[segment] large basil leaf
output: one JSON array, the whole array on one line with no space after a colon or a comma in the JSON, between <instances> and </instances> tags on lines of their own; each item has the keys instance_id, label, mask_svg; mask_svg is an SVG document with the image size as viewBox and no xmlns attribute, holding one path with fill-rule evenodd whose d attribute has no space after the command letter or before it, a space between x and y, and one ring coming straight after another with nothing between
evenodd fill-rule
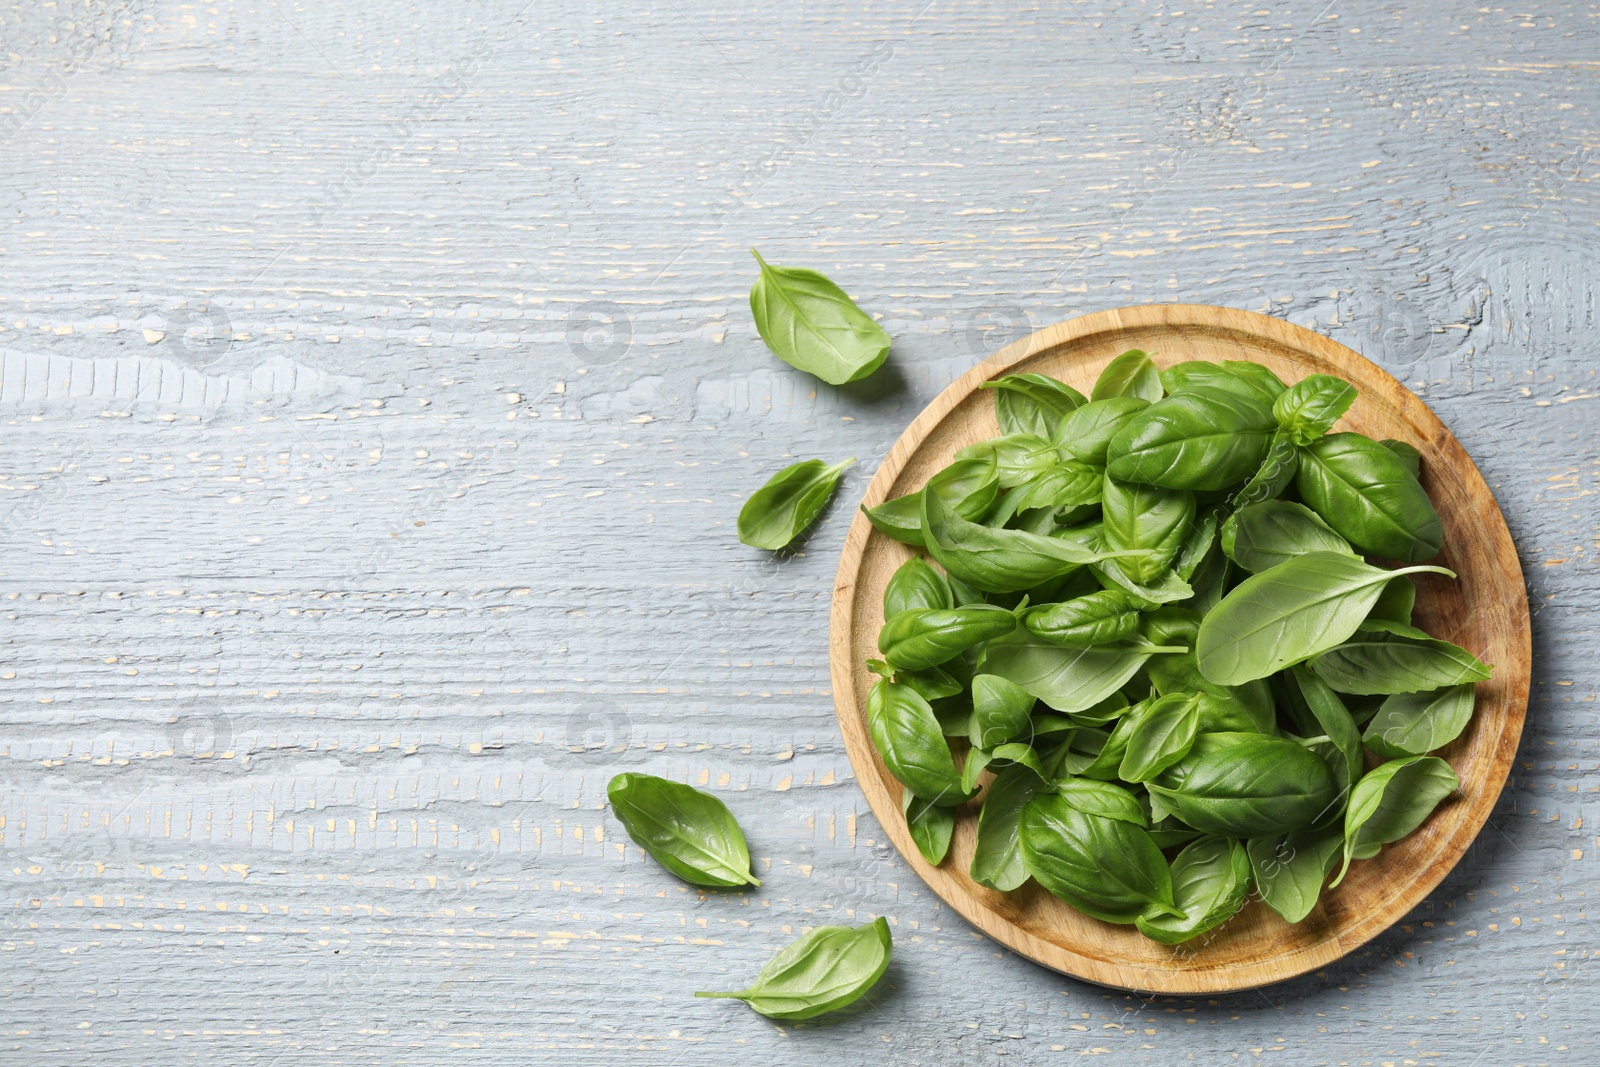
<instances>
[{"instance_id":1,"label":"large basil leaf","mask_svg":"<svg viewBox=\"0 0 1600 1067\"><path fill-rule=\"evenodd\" d=\"M1065 648L1041 641L1022 631L988 642L979 665L981 670L1008 679L1056 711L1078 712L1092 707L1120 689L1150 658L1154 649L1148 646L1127 648L1116 646Z\"/></svg>"},{"instance_id":2,"label":"large basil leaf","mask_svg":"<svg viewBox=\"0 0 1600 1067\"><path fill-rule=\"evenodd\" d=\"M1084 813L1059 796L1047 794L1034 798L1024 810L1021 822L1021 851L1026 870L1048 891L1089 916L1113 923L1132 923L1142 914L1162 913L1181 917L1173 901L1173 888L1168 864L1146 830L1125 821Z\"/></svg>"},{"instance_id":3,"label":"large basil leaf","mask_svg":"<svg viewBox=\"0 0 1600 1067\"><path fill-rule=\"evenodd\" d=\"M1033 696L1005 678L991 674L978 674L972 680L972 695L974 711L971 734L972 745L980 749L990 749L1028 734L1032 724L1031 713L1036 701Z\"/></svg>"},{"instance_id":4,"label":"large basil leaf","mask_svg":"<svg viewBox=\"0 0 1600 1067\"><path fill-rule=\"evenodd\" d=\"M1461 647L1403 626L1400 634L1378 626L1401 626L1380 620L1365 622L1351 639L1309 660L1310 667L1334 690L1360 695L1409 693L1486 680L1491 676L1491 668Z\"/></svg>"},{"instance_id":5,"label":"large basil leaf","mask_svg":"<svg viewBox=\"0 0 1600 1067\"><path fill-rule=\"evenodd\" d=\"M1354 633L1382 592L1383 584L1403 574L1428 572L1455 575L1444 568L1423 566L1391 571L1370 566L1358 558L1343 553L1320 551L1297 556L1241 582L1204 618L1197 637L1196 650L1200 670L1207 679L1218 684L1232 685L1267 676L1342 643Z\"/></svg>"},{"instance_id":6,"label":"large basil leaf","mask_svg":"<svg viewBox=\"0 0 1600 1067\"><path fill-rule=\"evenodd\" d=\"M899 669L921 670L941 664L990 639L1010 633L1016 626L1016 616L1002 608L990 605L956 608L937 608L901 612L890 618L880 631L879 648L888 662Z\"/></svg>"},{"instance_id":7,"label":"large basil leaf","mask_svg":"<svg viewBox=\"0 0 1600 1067\"><path fill-rule=\"evenodd\" d=\"M1251 839L1247 844L1247 851L1254 874L1256 887L1264 901L1287 922L1296 923L1305 918L1316 905L1322 886L1340 853L1343 841L1342 826L1321 829L1306 827L1289 833Z\"/></svg>"},{"instance_id":8,"label":"large basil leaf","mask_svg":"<svg viewBox=\"0 0 1600 1067\"><path fill-rule=\"evenodd\" d=\"M1315 373L1297 383L1278 396L1273 405L1273 413L1281 429L1285 431L1296 445L1305 446L1326 434L1337 420L1344 415L1358 395L1356 388L1344 380Z\"/></svg>"},{"instance_id":9,"label":"large basil leaf","mask_svg":"<svg viewBox=\"0 0 1600 1067\"><path fill-rule=\"evenodd\" d=\"M921 532L921 505L920 491L889 500L873 509L862 504L861 509L875 528L894 540L918 547L924 544Z\"/></svg>"},{"instance_id":10,"label":"large basil leaf","mask_svg":"<svg viewBox=\"0 0 1600 1067\"><path fill-rule=\"evenodd\" d=\"M1157 698L1146 708L1129 735L1119 769L1119 776L1128 783L1141 783L1153 778L1186 756L1195 742L1200 722L1199 695L1179 692Z\"/></svg>"},{"instance_id":11,"label":"large basil leaf","mask_svg":"<svg viewBox=\"0 0 1600 1067\"><path fill-rule=\"evenodd\" d=\"M1233 498L1232 502L1235 507L1242 507L1276 498L1292 483L1298 470L1300 451L1288 434L1280 430L1273 434L1266 454L1260 466L1250 480Z\"/></svg>"},{"instance_id":12,"label":"large basil leaf","mask_svg":"<svg viewBox=\"0 0 1600 1067\"><path fill-rule=\"evenodd\" d=\"M835 490L843 471L856 461L851 458L831 467L816 459L799 462L780 471L750 497L740 511L737 522L738 539L749 546L776 551L785 547L813 523Z\"/></svg>"},{"instance_id":13,"label":"large basil leaf","mask_svg":"<svg viewBox=\"0 0 1600 1067\"><path fill-rule=\"evenodd\" d=\"M1428 692L1395 694L1387 697L1367 725L1362 738L1368 748L1385 758L1401 758L1421 755L1438 749L1456 739L1469 723L1474 710L1476 695L1476 684L1466 683Z\"/></svg>"},{"instance_id":14,"label":"large basil leaf","mask_svg":"<svg viewBox=\"0 0 1600 1067\"><path fill-rule=\"evenodd\" d=\"M890 337L880 325L858 307L837 285L820 273L806 268L771 266L753 249L762 273L750 291L750 306L759 334L772 352L789 364L836 386L868 376L885 361L890 347Z\"/></svg>"},{"instance_id":15,"label":"large basil leaf","mask_svg":"<svg viewBox=\"0 0 1600 1067\"><path fill-rule=\"evenodd\" d=\"M1188 491L1165 489L1150 485L1125 483L1109 476L1104 482L1102 536L1108 550L1142 551L1143 555L1117 560L1112 563L1135 582L1142 584L1154 582L1168 569L1188 535L1195 512L1194 495Z\"/></svg>"},{"instance_id":16,"label":"large basil leaf","mask_svg":"<svg viewBox=\"0 0 1600 1067\"><path fill-rule=\"evenodd\" d=\"M1296 480L1299 496L1335 530L1362 552L1414 563L1437 554L1443 537L1439 517L1425 491L1394 451L1358 433L1337 433L1318 438L1303 450Z\"/></svg>"},{"instance_id":17,"label":"large basil leaf","mask_svg":"<svg viewBox=\"0 0 1600 1067\"><path fill-rule=\"evenodd\" d=\"M1231 560L1248 572L1259 573L1298 555L1314 551L1331 551L1354 555L1348 543L1324 523L1314 512L1300 504L1278 500L1271 500L1242 507L1223 524L1221 539L1223 550Z\"/></svg>"},{"instance_id":18,"label":"large basil leaf","mask_svg":"<svg viewBox=\"0 0 1600 1067\"><path fill-rule=\"evenodd\" d=\"M741 999L763 1016L787 1020L805 1020L848 1005L860 998L877 982L889 965L893 941L886 919L882 917L857 928L833 926L818 927L780 952L761 972L751 988L735 992L696 992L695 997Z\"/></svg>"},{"instance_id":19,"label":"large basil leaf","mask_svg":"<svg viewBox=\"0 0 1600 1067\"><path fill-rule=\"evenodd\" d=\"M1003 434L1029 434L1049 440L1056 440L1064 419L1086 403L1086 398L1068 385L1042 374L1026 373L1005 376L982 384L980 388L996 390L996 415Z\"/></svg>"},{"instance_id":20,"label":"large basil leaf","mask_svg":"<svg viewBox=\"0 0 1600 1067\"><path fill-rule=\"evenodd\" d=\"M969 872L974 881L991 889L1008 892L1018 888L1029 878L1020 851L1020 823L1023 811L1034 798L1046 789L1046 783L1032 770L1021 764L1015 764L998 772L988 787L979 814L974 853Z\"/></svg>"},{"instance_id":21,"label":"large basil leaf","mask_svg":"<svg viewBox=\"0 0 1600 1067\"><path fill-rule=\"evenodd\" d=\"M1251 883L1251 863L1243 846L1237 841L1214 837L1196 841L1184 848L1172 862L1171 875L1175 905L1185 914L1182 918L1165 915L1140 916L1136 921L1137 928L1148 937L1165 944L1178 944L1210 931L1232 917L1243 905Z\"/></svg>"},{"instance_id":22,"label":"large basil leaf","mask_svg":"<svg viewBox=\"0 0 1600 1067\"><path fill-rule=\"evenodd\" d=\"M971 793L962 787L961 778L939 723L927 701L908 686L880 679L869 693L867 712L869 734L891 774L920 798L933 803L950 806L964 802Z\"/></svg>"},{"instance_id":23,"label":"large basil leaf","mask_svg":"<svg viewBox=\"0 0 1600 1067\"><path fill-rule=\"evenodd\" d=\"M1224 361L1217 363L1198 361L1185 361L1170 366L1160 372L1162 382L1167 394L1209 389L1232 392L1270 411L1277 398L1285 389L1284 384L1269 370L1261 365L1245 361Z\"/></svg>"},{"instance_id":24,"label":"large basil leaf","mask_svg":"<svg viewBox=\"0 0 1600 1067\"><path fill-rule=\"evenodd\" d=\"M1201 734L1187 755L1146 785L1152 795L1186 824L1204 832L1230 837L1247 838L1290 831L1315 819L1335 797L1335 782L1327 765L1316 755L1294 742L1260 734Z\"/></svg>"},{"instance_id":25,"label":"large basil leaf","mask_svg":"<svg viewBox=\"0 0 1600 1067\"><path fill-rule=\"evenodd\" d=\"M1116 479L1177 489L1222 490L1246 478L1261 465L1277 427L1270 408L1231 391L1199 390L1168 396L1131 418L1111 440L1107 455L1107 474Z\"/></svg>"},{"instance_id":26,"label":"large basil leaf","mask_svg":"<svg viewBox=\"0 0 1600 1067\"><path fill-rule=\"evenodd\" d=\"M1126 594L1116 590L1101 590L1065 602L1042 605L1029 609L1022 616L1023 623L1030 633L1049 643L1069 647L1085 647L1129 640L1139 632L1140 613Z\"/></svg>"},{"instance_id":27,"label":"large basil leaf","mask_svg":"<svg viewBox=\"0 0 1600 1067\"><path fill-rule=\"evenodd\" d=\"M1091 394L1091 401L1102 401L1110 398L1133 397L1152 403L1160 400L1164 393L1159 372L1147 353L1136 349L1127 351L1109 362L1098 377Z\"/></svg>"},{"instance_id":28,"label":"large basil leaf","mask_svg":"<svg viewBox=\"0 0 1600 1067\"><path fill-rule=\"evenodd\" d=\"M1075 411L1061 424L1059 442L1064 451L1080 461L1104 466L1110 440L1133 416L1149 406L1149 401L1131 396L1120 396L1089 402Z\"/></svg>"},{"instance_id":29,"label":"large basil leaf","mask_svg":"<svg viewBox=\"0 0 1600 1067\"><path fill-rule=\"evenodd\" d=\"M1149 826L1148 816L1137 797L1127 789L1109 782L1082 777L1070 777L1055 783L1055 793L1073 807L1084 813L1127 822L1140 827Z\"/></svg>"},{"instance_id":30,"label":"large basil leaf","mask_svg":"<svg viewBox=\"0 0 1600 1067\"><path fill-rule=\"evenodd\" d=\"M1421 756L1384 763L1366 774L1354 787L1345 818L1343 864L1339 874L1331 884L1336 887L1343 880L1352 859L1366 859L1377 855L1382 845L1409 835L1429 817L1441 801L1459 788L1459 780L1450 766L1438 757Z\"/></svg>"},{"instance_id":31,"label":"large basil leaf","mask_svg":"<svg viewBox=\"0 0 1600 1067\"><path fill-rule=\"evenodd\" d=\"M907 611L933 609L948 609L954 606L953 596L947 579L922 558L913 556L899 567L886 585L883 604L885 620Z\"/></svg>"},{"instance_id":32,"label":"large basil leaf","mask_svg":"<svg viewBox=\"0 0 1600 1067\"><path fill-rule=\"evenodd\" d=\"M955 820L955 808L935 804L917 797L908 789L902 792L902 810L910 833L920 853L929 864L938 866L947 855L953 832Z\"/></svg>"},{"instance_id":33,"label":"large basil leaf","mask_svg":"<svg viewBox=\"0 0 1600 1067\"><path fill-rule=\"evenodd\" d=\"M689 786L646 774L624 773L611 778L607 791L612 810L632 839L672 873L696 885L720 887L762 884L751 872L749 852L743 833L723 801Z\"/></svg>"}]
</instances>

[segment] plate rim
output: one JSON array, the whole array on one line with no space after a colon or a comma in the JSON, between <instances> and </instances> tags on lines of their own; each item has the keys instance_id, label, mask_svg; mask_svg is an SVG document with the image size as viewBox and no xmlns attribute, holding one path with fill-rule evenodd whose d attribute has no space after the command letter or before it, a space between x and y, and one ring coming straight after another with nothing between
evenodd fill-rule
<instances>
[{"instance_id":1,"label":"plate rim","mask_svg":"<svg viewBox=\"0 0 1600 1067\"><path fill-rule=\"evenodd\" d=\"M953 381L911 420L871 479L847 533L841 552L830 609L829 671L836 716L857 783L882 828L920 879L945 903L985 935L1044 967L1104 986L1154 993L1218 993L1249 989L1297 977L1349 954L1404 918L1448 876L1481 831L1503 791L1524 727L1531 684L1531 632L1522 564L1499 504L1465 449L1430 407L1386 370L1351 349L1313 331L1273 317L1234 308L1197 304L1149 304L1094 312L1049 325L983 359ZM1520 668L1507 695L1507 713L1498 738L1493 738L1493 761L1482 788L1469 799L1465 816L1419 876L1408 881L1383 906L1322 940L1273 957L1214 968L1162 969L1131 960L1124 965L1088 956L1042 938L989 908L970 891L967 875L925 863L880 779L863 773L878 766L855 695L851 646L856 578L874 530L862 509L880 504L922 442L979 384L1022 362L1100 334L1159 327L1198 328L1248 334L1335 363L1364 362L1389 401L1433 426L1435 447L1450 453L1451 466L1477 482L1470 487L1488 500L1494 521L1487 526L1495 558L1516 566L1516 599L1506 607L1518 611ZM873 781L884 795L874 796Z\"/></svg>"}]
</instances>

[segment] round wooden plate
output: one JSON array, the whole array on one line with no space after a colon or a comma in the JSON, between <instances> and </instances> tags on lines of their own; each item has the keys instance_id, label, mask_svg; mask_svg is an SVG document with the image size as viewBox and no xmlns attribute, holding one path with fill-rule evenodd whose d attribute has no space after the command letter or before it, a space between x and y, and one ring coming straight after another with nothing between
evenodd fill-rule
<instances>
[{"instance_id":1,"label":"round wooden plate","mask_svg":"<svg viewBox=\"0 0 1600 1067\"><path fill-rule=\"evenodd\" d=\"M1488 486L1462 447L1422 401L1375 364L1325 337L1277 319L1232 309L1192 305L1158 305L1105 311L1048 327L999 351L953 383L913 421L877 472L864 496L867 507L915 490L965 445L998 435L992 394L978 385L1004 373L1041 372L1087 392L1105 363L1128 348L1149 351L1161 365L1185 359L1256 361L1291 383L1314 372L1338 375L1357 385L1361 395L1339 428L1410 442L1424 455L1422 479L1444 522L1445 547L1437 560L1460 575L1458 582L1432 575L1418 576L1417 625L1472 651L1495 669L1492 680L1479 684L1476 714L1464 735L1439 753L1459 774L1463 788L1410 837L1384 848L1376 859L1355 862L1347 878L1301 923L1289 925L1256 899L1212 936L1172 948L1146 939L1132 927L1105 923L1076 912L1032 883L1009 895L987 890L967 877L977 820L964 812L945 863L932 868L919 855L901 816L901 786L887 771L868 737L864 705L874 677L863 665L876 651L885 583L914 550L881 535L857 512L843 551L832 604L830 644L831 677L837 712L855 774L880 823L908 863L943 900L990 937L1042 965L1103 985L1162 993L1209 993L1253 987L1297 976L1335 960L1376 936L1420 903L1458 861L1491 812L1512 764L1524 718L1530 682L1530 633L1525 588L1513 542Z\"/></svg>"}]
</instances>

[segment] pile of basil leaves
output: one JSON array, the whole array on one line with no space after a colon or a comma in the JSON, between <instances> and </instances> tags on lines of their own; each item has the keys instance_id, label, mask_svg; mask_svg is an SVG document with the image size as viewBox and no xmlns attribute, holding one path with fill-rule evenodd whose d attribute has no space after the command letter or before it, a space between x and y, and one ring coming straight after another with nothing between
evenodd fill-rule
<instances>
[{"instance_id":1,"label":"pile of basil leaves","mask_svg":"<svg viewBox=\"0 0 1600 1067\"><path fill-rule=\"evenodd\" d=\"M1419 452L1405 443L1329 431L1357 397L1350 383L1318 374L1288 387L1264 366L1246 362L1180 362L1160 370L1144 351L1112 359L1088 397L1043 374L1017 374L990 381L1002 436L968 445L920 490L866 511L878 531L927 553L909 558L888 583L867 724L886 767L903 786L903 815L925 860L944 862L958 815L978 807L972 879L997 891L1015 891L1030 878L1078 910L1173 945L1215 929L1239 909L1253 887L1282 918L1296 923L1310 913L1329 874L1416 830L1460 783L1436 751L1459 736L1474 711L1474 684L1491 673L1472 653L1413 627L1414 574L1454 574L1423 563L1441 549L1441 521L1419 481Z\"/></svg>"}]
</instances>

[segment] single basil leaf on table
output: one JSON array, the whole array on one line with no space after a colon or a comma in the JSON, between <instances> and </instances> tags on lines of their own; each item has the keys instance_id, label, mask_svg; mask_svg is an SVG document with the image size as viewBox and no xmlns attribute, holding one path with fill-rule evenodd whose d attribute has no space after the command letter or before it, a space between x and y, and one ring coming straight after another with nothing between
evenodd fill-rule
<instances>
[{"instance_id":1,"label":"single basil leaf on table","mask_svg":"<svg viewBox=\"0 0 1600 1067\"><path fill-rule=\"evenodd\" d=\"M1026 373L1009 375L981 384L980 388L995 390L997 420L1004 434L1030 434L1049 440L1055 440L1064 419L1088 401L1083 395L1066 384L1042 374Z\"/></svg>"},{"instance_id":2,"label":"single basil leaf on table","mask_svg":"<svg viewBox=\"0 0 1600 1067\"><path fill-rule=\"evenodd\" d=\"M1186 756L1146 784L1149 790L1166 808L1189 825L1204 832L1229 837L1247 838L1285 832L1312 822L1336 796L1333 775L1321 758L1294 741L1253 734L1202 733Z\"/></svg>"},{"instance_id":3,"label":"single basil leaf on table","mask_svg":"<svg viewBox=\"0 0 1600 1067\"><path fill-rule=\"evenodd\" d=\"M921 531L921 505L920 491L889 500L873 509L862 505L861 509L875 528L894 540L917 547L924 547Z\"/></svg>"},{"instance_id":4,"label":"single basil leaf on table","mask_svg":"<svg viewBox=\"0 0 1600 1067\"><path fill-rule=\"evenodd\" d=\"M1190 940L1219 926L1233 916L1243 906L1251 884L1251 863L1245 849L1238 841L1225 838L1209 837L1194 842L1183 849L1170 865L1175 905L1185 915L1181 918L1168 915L1139 916L1136 927L1146 936L1164 944L1174 945Z\"/></svg>"},{"instance_id":5,"label":"single basil leaf on table","mask_svg":"<svg viewBox=\"0 0 1600 1067\"><path fill-rule=\"evenodd\" d=\"M688 786L647 774L624 773L611 778L607 791L612 810L633 841L674 874L696 885L719 887L762 884L751 872L748 846L737 822L722 800Z\"/></svg>"},{"instance_id":6,"label":"single basil leaf on table","mask_svg":"<svg viewBox=\"0 0 1600 1067\"><path fill-rule=\"evenodd\" d=\"M1280 428L1286 432L1296 445L1305 446L1326 434L1337 420L1346 413L1358 395L1354 386L1338 378L1320 374L1313 374L1290 387L1275 399L1273 413Z\"/></svg>"},{"instance_id":7,"label":"single basil leaf on table","mask_svg":"<svg viewBox=\"0 0 1600 1067\"><path fill-rule=\"evenodd\" d=\"M1318 830L1308 827L1288 833L1250 839L1246 846L1257 889L1266 904L1291 924L1303 920L1315 907L1323 885L1340 853L1343 842L1342 825Z\"/></svg>"},{"instance_id":8,"label":"single basil leaf on table","mask_svg":"<svg viewBox=\"0 0 1600 1067\"><path fill-rule=\"evenodd\" d=\"M1198 694L1175 692L1157 698L1150 703L1128 736L1126 745L1119 768L1119 778L1130 783L1141 783L1152 779L1187 755L1195 743L1200 722Z\"/></svg>"},{"instance_id":9,"label":"single basil leaf on table","mask_svg":"<svg viewBox=\"0 0 1600 1067\"><path fill-rule=\"evenodd\" d=\"M1241 508L1231 516L1223 526L1221 543L1224 551L1232 561L1248 572L1259 573L1299 555L1315 551L1328 551L1354 555L1347 541L1326 525L1314 512L1300 504L1278 500L1271 500Z\"/></svg>"},{"instance_id":10,"label":"single basil leaf on table","mask_svg":"<svg viewBox=\"0 0 1600 1067\"><path fill-rule=\"evenodd\" d=\"M991 889L1009 891L1019 888L1029 877L1022 861L1019 837L1022 812L1033 798L1046 789L1046 783L1026 766L1015 764L998 772L988 787L979 814L974 852L969 871L974 881Z\"/></svg>"},{"instance_id":11,"label":"single basil leaf on table","mask_svg":"<svg viewBox=\"0 0 1600 1067\"><path fill-rule=\"evenodd\" d=\"M1243 361L1224 361L1217 363L1201 361L1184 361L1170 366L1159 372L1164 389L1170 395L1204 389L1231 392L1269 410L1286 387L1266 367Z\"/></svg>"},{"instance_id":12,"label":"single basil leaf on table","mask_svg":"<svg viewBox=\"0 0 1600 1067\"><path fill-rule=\"evenodd\" d=\"M844 470L856 461L853 457L831 467L816 459L799 462L780 471L750 497L739 513L737 525L739 540L753 547L776 551L785 547L813 523L834 492Z\"/></svg>"},{"instance_id":13,"label":"single basil leaf on table","mask_svg":"<svg viewBox=\"0 0 1600 1067\"><path fill-rule=\"evenodd\" d=\"M1421 453L1413 446L1408 443L1394 439L1383 439L1380 443L1396 455L1414 478L1419 478L1421 469Z\"/></svg>"},{"instance_id":14,"label":"single basil leaf on table","mask_svg":"<svg viewBox=\"0 0 1600 1067\"><path fill-rule=\"evenodd\" d=\"M984 605L959 608L940 608L903 611L889 619L879 633L879 649L890 664L900 669L921 670L937 666L986 641L1010 633L1016 626L1016 615L1000 607Z\"/></svg>"},{"instance_id":15,"label":"single basil leaf on table","mask_svg":"<svg viewBox=\"0 0 1600 1067\"><path fill-rule=\"evenodd\" d=\"M1441 549L1443 535L1439 516L1417 479L1395 453L1377 442L1357 433L1337 433L1318 438L1303 450L1295 482L1301 499L1359 551L1411 563L1430 558Z\"/></svg>"},{"instance_id":16,"label":"single basil leaf on table","mask_svg":"<svg viewBox=\"0 0 1600 1067\"><path fill-rule=\"evenodd\" d=\"M1110 782L1082 777L1069 777L1055 783L1054 791L1071 806L1084 813L1126 822L1142 827L1150 825L1147 814L1136 796L1127 789Z\"/></svg>"},{"instance_id":17,"label":"single basil leaf on table","mask_svg":"<svg viewBox=\"0 0 1600 1067\"><path fill-rule=\"evenodd\" d=\"M1041 641L1024 632L990 641L985 647L978 669L1008 679L1056 711L1066 713L1082 711L1092 707L1118 691L1155 653L1148 647L1101 646L1078 648L1066 648Z\"/></svg>"},{"instance_id":18,"label":"single basil leaf on table","mask_svg":"<svg viewBox=\"0 0 1600 1067\"><path fill-rule=\"evenodd\" d=\"M923 858L931 865L938 866L947 855L953 832L955 817L953 808L938 805L918 798L909 789L902 792L902 810L911 836Z\"/></svg>"},{"instance_id":19,"label":"single basil leaf on table","mask_svg":"<svg viewBox=\"0 0 1600 1067\"><path fill-rule=\"evenodd\" d=\"M805 268L771 266L753 249L761 274L749 293L751 310L760 336L774 354L794 367L836 386L860 379L874 372L887 358L891 341L888 333L824 274Z\"/></svg>"},{"instance_id":20,"label":"single basil leaf on table","mask_svg":"<svg viewBox=\"0 0 1600 1067\"><path fill-rule=\"evenodd\" d=\"M1459 787L1459 780L1450 766L1438 757L1421 756L1384 763L1367 773L1354 787L1345 819L1343 842L1343 866L1331 885L1336 887L1344 879L1352 859L1366 859L1377 855L1382 845L1407 836L1419 827L1443 800Z\"/></svg>"},{"instance_id":21,"label":"single basil leaf on table","mask_svg":"<svg viewBox=\"0 0 1600 1067\"><path fill-rule=\"evenodd\" d=\"M1336 646L1354 634L1382 592L1383 584L1406 573L1440 573L1454 578L1453 572L1441 567L1415 566L1392 571L1370 566L1357 557L1337 552L1317 551L1299 555L1245 580L1228 593L1201 623L1195 646L1200 670L1209 681L1230 686L1269 675Z\"/></svg>"},{"instance_id":22,"label":"single basil leaf on table","mask_svg":"<svg viewBox=\"0 0 1600 1067\"><path fill-rule=\"evenodd\" d=\"M1147 353L1134 348L1111 360L1101 372L1091 392L1091 401L1103 401L1111 398L1132 397L1153 403L1162 399L1164 393L1160 373Z\"/></svg>"},{"instance_id":23,"label":"single basil leaf on table","mask_svg":"<svg viewBox=\"0 0 1600 1067\"><path fill-rule=\"evenodd\" d=\"M1225 489L1251 475L1263 462L1277 427L1270 408L1234 392L1209 389L1171 395L1132 417L1111 440L1107 455L1107 473L1111 478L1169 488L1212 491Z\"/></svg>"},{"instance_id":24,"label":"single basil leaf on table","mask_svg":"<svg viewBox=\"0 0 1600 1067\"><path fill-rule=\"evenodd\" d=\"M833 926L819 927L785 948L764 967L750 989L733 992L697 991L696 997L744 1000L756 1012L771 1018L789 1020L808 1019L851 1004L865 994L879 980L891 961L892 939L886 919L882 917L856 928Z\"/></svg>"},{"instance_id":25,"label":"single basil leaf on table","mask_svg":"<svg viewBox=\"0 0 1600 1067\"><path fill-rule=\"evenodd\" d=\"M1389 695L1367 725L1362 737L1367 747L1379 755L1391 759L1422 755L1440 748L1456 739L1469 723L1474 710L1476 695L1475 684L1465 683L1433 691Z\"/></svg>"},{"instance_id":26,"label":"single basil leaf on table","mask_svg":"<svg viewBox=\"0 0 1600 1067\"><path fill-rule=\"evenodd\" d=\"M974 677L971 685L974 711L971 738L972 745L980 749L989 749L1029 734L1032 723L1031 713L1037 699L1007 679L996 675L979 673Z\"/></svg>"},{"instance_id":27,"label":"single basil leaf on table","mask_svg":"<svg viewBox=\"0 0 1600 1067\"><path fill-rule=\"evenodd\" d=\"M970 791L961 787L961 777L937 719L927 701L908 686L879 680L869 694L866 711L869 734L890 773L921 799L945 806L957 805L969 798Z\"/></svg>"},{"instance_id":28,"label":"single basil leaf on table","mask_svg":"<svg viewBox=\"0 0 1600 1067\"><path fill-rule=\"evenodd\" d=\"M1156 913L1182 915L1174 905L1172 882L1167 862L1146 830L1125 821L1084 813L1059 796L1044 793L1027 804L1021 819L1021 851L1025 869L1049 892L1091 917L1114 923L1132 924L1140 915Z\"/></svg>"},{"instance_id":29,"label":"single basil leaf on table","mask_svg":"<svg viewBox=\"0 0 1600 1067\"><path fill-rule=\"evenodd\" d=\"M1064 451L1079 461L1104 466L1110 441L1129 419L1149 406L1149 401L1131 396L1119 396L1090 402L1072 412L1061 424L1058 442Z\"/></svg>"},{"instance_id":30,"label":"single basil leaf on table","mask_svg":"<svg viewBox=\"0 0 1600 1067\"><path fill-rule=\"evenodd\" d=\"M1233 497L1231 503L1237 508L1278 498L1293 481L1298 471L1300 451L1288 434L1280 430L1273 434L1264 459L1250 479Z\"/></svg>"},{"instance_id":31,"label":"single basil leaf on table","mask_svg":"<svg viewBox=\"0 0 1600 1067\"><path fill-rule=\"evenodd\" d=\"M1111 566L1116 567L1136 583L1144 584L1156 581L1167 571L1189 533L1195 514L1195 501L1192 493L1136 483L1127 483L1107 477L1103 490L1103 515L1101 536L1107 549L1144 553L1112 561Z\"/></svg>"},{"instance_id":32,"label":"single basil leaf on table","mask_svg":"<svg viewBox=\"0 0 1600 1067\"><path fill-rule=\"evenodd\" d=\"M1062 461L1061 452L1049 440L1030 434L1012 434L975 443L956 451L957 460L981 460L987 457L993 457L999 486L1007 490L1024 484L1045 470Z\"/></svg>"},{"instance_id":33,"label":"single basil leaf on table","mask_svg":"<svg viewBox=\"0 0 1600 1067\"><path fill-rule=\"evenodd\" d=\"M1052 644L1073 647L1085 647L1129 640L1139 632L1140 613L1126 593L1115 590L1102 590L1072 600L1030 608L1022 615L1022 623L1032 635Z\"/></svg>"},{"instance_id":34,"label":"single basil leaf on table","mask_svg":"<svg viewBox=\"0 0 1600 1067\"><path fill-rule=\"evenodd\" d=\"M1416 600L1416 585L1410 578L1402 577L1386 583L1383 592L1369 613L1368 619L1389 620L1410 625Z\"/></svg>"},{"instance_id":35,"label":"single basil leaf on table","mask_svg":"<svg viewBox=\"0 0 1600 1067\"><path fill-rule=\"evenodd\" d=\"M1399 634L1375 627L1382 625L1401 625L1370 619L1348 640L1308 661L1311 669L1334 690L1359 695L1412 693L1486 680L1491 676L1491 668L1457 645L1425 635Z\"/></svg>"}]
</instances>

